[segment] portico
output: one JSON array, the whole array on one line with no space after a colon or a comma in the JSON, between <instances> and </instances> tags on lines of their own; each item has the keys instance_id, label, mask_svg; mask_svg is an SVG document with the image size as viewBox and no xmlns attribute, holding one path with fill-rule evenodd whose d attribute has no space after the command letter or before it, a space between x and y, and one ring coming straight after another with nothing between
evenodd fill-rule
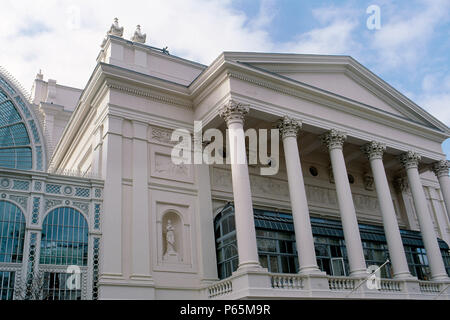
<instances>
[{"instance_id":1,"label":"portico","mask_svg":"<svg viewBox=\"0 0 450 320\"><path fill-rule=\"evenodd\" d=\"M101 174L105 187L99 283L99 298L237 298L448 298L448 230L449 180L441 144L450 134L450 129L351 58L344 56L224 52L209 67L177 57L139 42L139 37L127 41L119 32L106 35L95 69L52 159L52 165L59 169L89 168ZM213 157L235 159L231 164L198 164L173 162L171 156L177 141L171 134L180 128L188 135L196 132L196 120L202 123L204 132L211 127L229 133L229 143ZM368 276L367 266L384 264L389 261L381 271L380 289L372 290L360 283ZM251 135L268 140L268 155L262 158L255 146L246 143L247 129L255 129ZM280 135L263 134L260 129L277 129ZM258 163L247 162L247 154L258 155ZM393 181L400 181L403 187L397 188ZM271 150L275 141L281 146ZM214 142L204 138L205 144Z\"/></svg>"},{"instance_id":2,"label":"portico","mask_svg":"<svg viewBox=\"0 0 450 320\"><path fill-rule=\"evenodd\" d=\"M344 132L333 129L317 134L321 129L315 128L306 134L307 145L303 148L310 152L318 152L330 158L332 179L335 186L340 219L342 223L349 264L350 278L362 280L367 277L367 268L361 238L358 229L358 218L356 212L346 163L366 162L365 167L371 171L365 173L364 177L372 177L373 186L371 190L375 191L389 252L393 279L406 284L404 288L411 287L410 283L414 282L418 285L417 279L410 274L399 228L398 218L392 197L389 180L393 181L399 175L407 175L415 200L416 212L425 212L419 221L426 249L431 270L433 280L447 283L448 279L434 231L427 220L427 208L420 207L420 199L425 197L422 188L414 187L417 182L419 157L412 151L406 152L390 149L387 155L391 176L387 175L383 159L386 154L386 144L375 141L362 141L358 139L351 139L352 143L348 148L354 151L344 155L343 151L347 136ZM273 124L280 129L284 152L284 165L281 170L286 174L298 256L300 276L315 277L321 281L323 277L317 265L312 231L309 216L309 210L300 158L303 150L297 138L301 125L301 120L286 116ZM249 222L243 223L236 218L236 231L239 259L249 254L244 246L239 245L243 240L239 230L244 230L248 240L255 244L254 231L248 232ZM240 103L233 100L222 107L222 115L228 107L230 112L239 112L241 126L245 118L252 114L251 106L239 107ZM237 209L238 202L242 200L242 191L237 198L234 188L234 179L250 180L248 170L235 170L232 164L231 171L233 178L233 199ZM401 170L406 161L416 161L413 174ZM295 287L294 283L301 278L284 278L289 283L279 284ZM254 202L249 185L245 203ZM241 147L241 156L231 154L232 157L247 157L248 151ZM241 134L241 141L233 142L245 146L245 135ZM253 210L247 210L247 219L253 219ZM252 245L252 255L257 257L257 251ZM322 142L328 150L328 155L321 146ZM391 171L394 167L397 173L394 178ZM246 211L239 211L240 216L244 215ZM430 240L426 240L427 234L431 234ZM321 142L317 144L312 137ZM359 151L359 155L355 154L355 150Z\"/></svg>"}]
</instances>

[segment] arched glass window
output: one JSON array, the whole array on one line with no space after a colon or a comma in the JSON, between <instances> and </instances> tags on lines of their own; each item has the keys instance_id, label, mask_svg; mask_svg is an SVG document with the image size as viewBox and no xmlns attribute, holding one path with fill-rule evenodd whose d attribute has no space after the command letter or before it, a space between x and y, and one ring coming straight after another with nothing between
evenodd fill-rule
<instances>
[{"instance_id":1,"label":"arched glass window","mask_svg":"<svg viewBox=\"0 0 450 320\"><path fill-rule=\"evenodd\" d=\"M31 144L29 136L23 120L16 108L13 102L4 91L0 87L0 167L28 170L32 168L32 157Z\"/></svg>"},{"instance_id":2,"label":"arched glass window","mask_svg":"<svg viewBox=\"0 0 450 320\"><path fill-rule=\"evenodd\" d=\"M66 265L73 265L86 266L88 258L88 223L82 214L78 211L72 208L66 207L60 207L49 212L43 222L41 242L40 263L43 264Z\"/></svg>"},{"instance_id":3,"label":"arched glass window","mask_svg":"<svg viewBox=\"0 0 450 320\"><path fill-rule=\"evenodd\" d=\"M23 258L23 253L25 233L25 218L20 208L14 204L6 201L1 200L0 203L0 263L21 263Z\"/></svg>"}]
</instances>

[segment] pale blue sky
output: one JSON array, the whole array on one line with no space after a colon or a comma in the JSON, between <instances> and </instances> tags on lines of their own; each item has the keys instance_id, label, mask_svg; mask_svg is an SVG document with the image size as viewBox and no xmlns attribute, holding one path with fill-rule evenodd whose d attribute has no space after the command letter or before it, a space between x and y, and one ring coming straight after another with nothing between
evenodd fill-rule
<instances>
[{"instance_id":1,"label":"pale blue sky","mask_svg":"<svg viewBox=\"0 0 450 320\"><path fill-rule=\"evenodd\" d=\"M138 23L147 34L147 44L158 47L169 46L170 53L208 65L223 51L247 51L340 54L350 55L448 126L450 122L450 0L373 1L349 0L334 1L268 0L154 0L150 1L128 0L79 0L75 1L59 0L3 0L0 15L0 42L6 44L0 48L0 64L9 70L26 88L30 88L36 72L42 68L45 78L57 79L58 83L80 87L84 87L94 67L100 44L114 17L119 17L119 22L125 29L124 37L129 39ZM369 30L365 24L369 15L365 10L371 5L379 5L381 17L381 30ZM450 139L444 143L443 147L450 160Z\"/></svg>"},{"instance_id":2,"label":"pale blue sky","mask_svg":"<svg viewBox=\"0 0 450 320\"><path fill-rule=\"evenodd\" d=\"M446 125L450 124L450 1L354 1L350 0L332 1L296 1L282 0L274 2L235 0L234 7L245 12L250 17L256 17L261 14L262 3L268 4L272 22L266 26L274 42L288 42L314 29L319 30L335 19L337 26L339 20L352 22L351 39L355 43L332 53L346 54L352 56L398 90L427 110ZM370 14L366 14L366 9L373 4L380 6L381 30L369 30L365 24ZM450 158L450 138L442 146L449 160ZM380 34L387 25L390 34ZM380 50L390 51L381 56Z\"/></svg>"}]
</instances>

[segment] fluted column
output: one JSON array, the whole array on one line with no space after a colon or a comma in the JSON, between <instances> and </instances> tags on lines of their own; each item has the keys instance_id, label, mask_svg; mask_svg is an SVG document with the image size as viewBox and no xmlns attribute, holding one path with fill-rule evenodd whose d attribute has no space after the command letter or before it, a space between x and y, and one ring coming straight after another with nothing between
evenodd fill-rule
<instances>
[{"instance_id":1,"label":"fluted column","mask_svg":"<svg viewBox=\"0 0 450 320\"><path fill-rule=\"evenodd\" d=\"M450 184L449 169L450 165L448 160L441 160L433 164L433 170L437 177L439 181L440 187L449 219L450 219Z\"/></svg>"},{"instance_id":2,"label":"fluted column","mask_svg":"<svg viewBox=\"0 0 450 320\"><path fill-rule=\"evenodd\" d=\"M416 211L423 240L433 280L447 280L447 274L444 265L433 224L429 212L426 199L420 178L418 168L418 164L421 158L419 154L409 151L400 156L400 160L407 173L409 183Z\"/></svg>"},{"instance_id":3,"label":"fluted column","mask_svg":"<svg viewBox=\"0 0 450 320\"><path fill-rule=\"evenodd\" d=\"M291 205L299 263L299 273L304 274L319 273L320 271L318 267L315 253L314 242L312 232L304 182L297 143L297 134L301 127L301 123L285 116L278 124L281 133L284 149Z\"/></svg>"},{"instance_id":4,"label":"fluted column","mask_svg":"<svg viewBox=\"0 0 450 320\"><path fill-rule=\"evenodd\" d=\"M233 192L235 211L235 220L239 259L239 269L248 269L261 268L259 261L257 247L253 211L250 183L247 161L246 157L245 138L243 127L244 119L249 110L249 106L230 100L220 110L220 115L226 122L228 129L231 165Z\"/></svg>"},{"instance_id":5,"label":"fluted column","mask_svg":"<svg viewBox=\"0 0 450 320\"><path fill-rule=\"evenodd\" d=\"M333 129L321 136L322 141L326 144L329 150L338 201L347 251L351 276L363 276L367 275L367 269L363 251L355 209L347 173L343 152L343 145L346 139L346 134Z\"/></svg>"},{"instance_id":6,"label":"fluted column","mask_svg":"<svg viewBox=\"0 0 450 320\"><path fill-rule=\"evenodd\" d=\"M374 178L375 186L383 220L383 224L391 261L393 268L395 278L411 278L401 237L390 191L382 159L386 147L384 144L372 141L361 148L368 158L370 162L371 167Z\"/></svg>"}]
</instances>

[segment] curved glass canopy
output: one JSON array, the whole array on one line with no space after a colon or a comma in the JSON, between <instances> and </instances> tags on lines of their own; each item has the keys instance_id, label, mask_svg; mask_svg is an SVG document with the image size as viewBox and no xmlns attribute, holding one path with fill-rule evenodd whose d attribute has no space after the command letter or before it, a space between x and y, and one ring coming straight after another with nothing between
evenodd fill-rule
<instances>
[{"instance_id":1,"label":"curved glass canopy","mask_svg":"<svg viewBox=\"0 0 450 320\"><path fill-rule=\"evenodd\" d=\"M32 169L32 154L30 138L26 128L25 123L13 102L4 91L0 87L0 167L27 170Z\"/></svg>"}]
</instances>

